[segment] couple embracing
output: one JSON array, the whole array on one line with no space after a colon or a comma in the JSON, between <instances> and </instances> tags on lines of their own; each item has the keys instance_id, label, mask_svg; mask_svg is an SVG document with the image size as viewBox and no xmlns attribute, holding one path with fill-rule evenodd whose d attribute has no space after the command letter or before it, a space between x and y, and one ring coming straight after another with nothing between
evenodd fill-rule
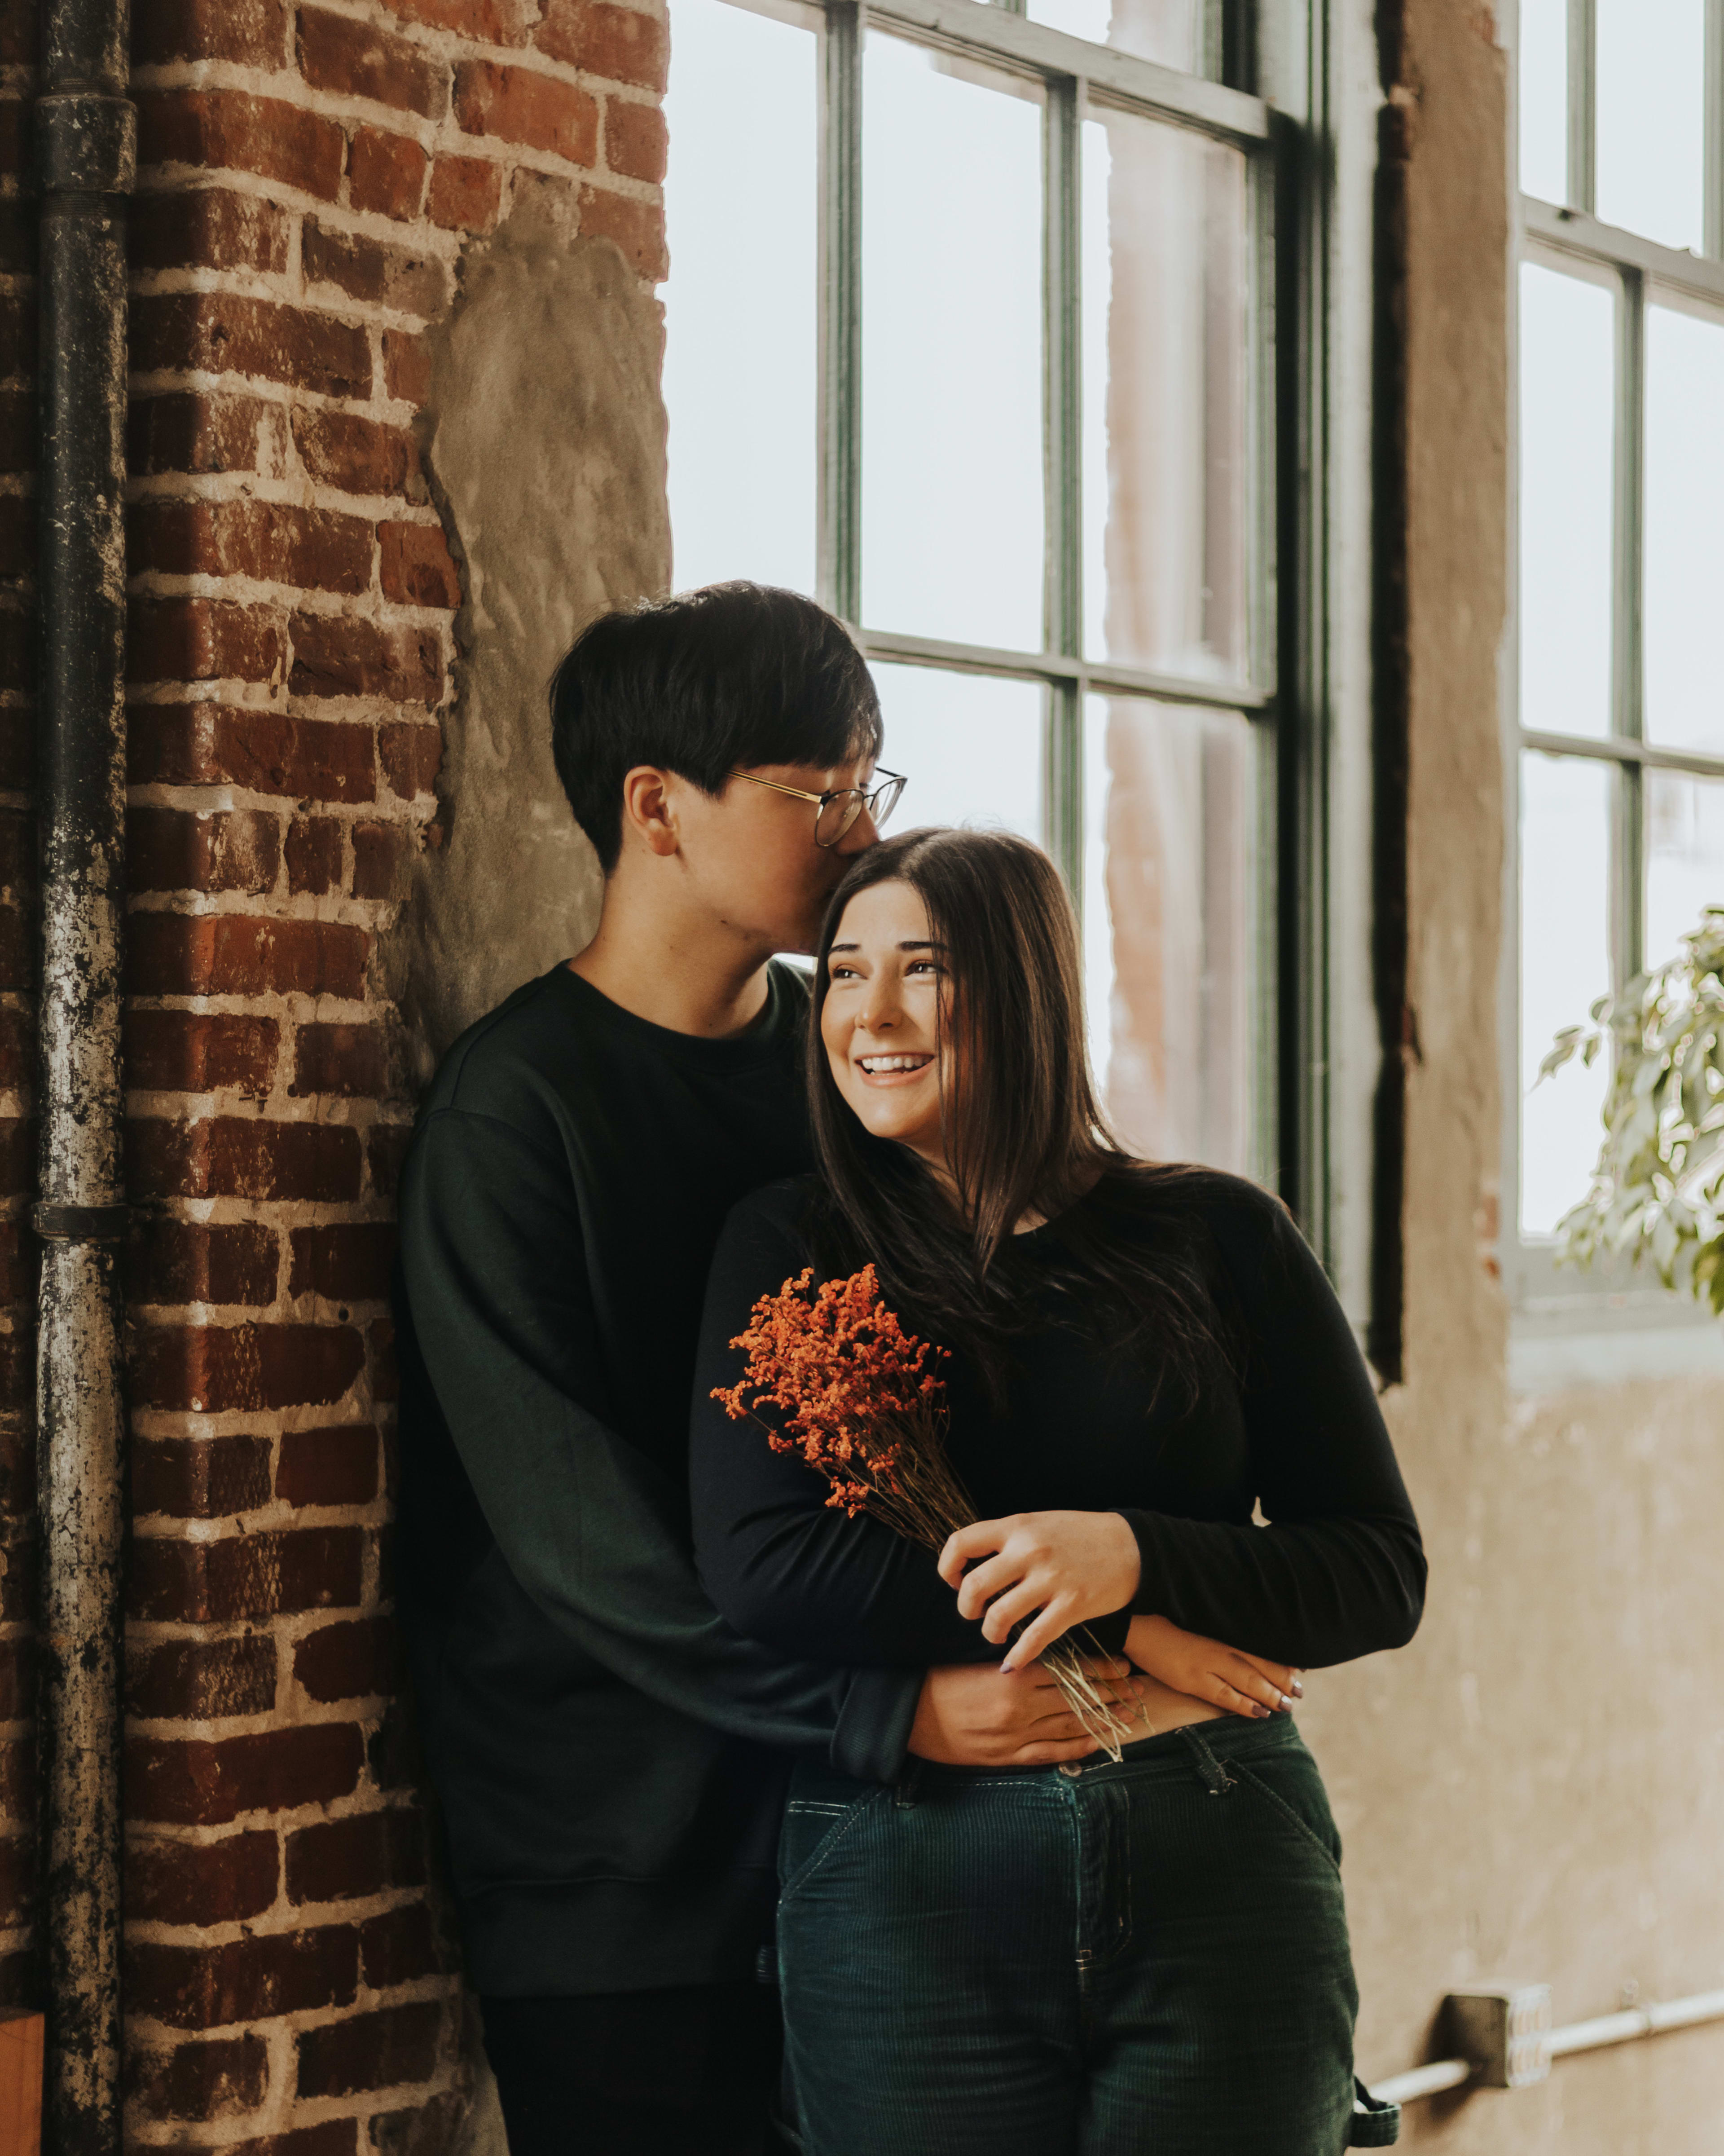
<instances>
[{"instance_id":1,"label":"couple embracing","mask_svg":"<svg viewBox=\"0 0 1724 2156\"><path fill-rule=\"evenodd\" d=\"M1131 1158L1107 1136L1087 1075L1074 919L1048 857L1004 834L880 829L897 798L869 671L841 624L798 595L732 584L599 619L562 660L551 691L557 770L607 878L600 927L585 952L520 990L450 1050L426 1101L402 1187L400 1588L421 1727L512 2156L1316 2156L1393 2137L1393 2120L1356 2104L1351 2055L1355 2000L1333 1827L1316 1768L1290 1718L1301 1671L1405 1643L1423 1603L1421 1543L1365 1368L1322 1272L1279 1203L1234 1177ZM752 1312L801 1275L833 1283L871 1267L883 1301L938 1358L946 1447L975 1520L937 1550L843 1507L796 1450L731 1412ZM1042 1657L1070 1635L1116 1735L1106 1749ZM773 954L813 953L813 981Z\"/></svg>"}]
</instances>

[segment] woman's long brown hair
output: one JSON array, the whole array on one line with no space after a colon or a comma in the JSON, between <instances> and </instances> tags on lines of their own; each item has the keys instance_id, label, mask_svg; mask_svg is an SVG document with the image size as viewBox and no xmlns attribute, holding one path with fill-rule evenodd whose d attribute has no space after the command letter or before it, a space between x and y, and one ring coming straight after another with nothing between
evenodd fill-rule
<instances>
[{"instance_id":1,"label":"woman's long brown hair","mask_svg":"<svg viewBox=\"0 0 1724 2156\"><path fill-rule=\"evenodd\" d=\"M1009 1340L1029 1323L1027 1270L1014 1247L1013 1225L1026 1214L1060 1223L1049 1247L1037 1250L1036 1278L1069 1290L1089 1328L1110 1344L1137 1346L1152 1338L1161 1368L1193 1397L1204 1367L1229 1354L1191 1199L1205 1171L1144 1163L1128 1153L1106 1128L1088 1067L1075 916L1049 856L1027 840L1000 832L933 828L902 834L858 855L831 898L819 941L808 1050L810 1120L828 1204L816 1229L817 1252L829 1270L873 1260L889 1301L974 1359L998 1401L1009 1374ZM922 898L951 993L938 1023L952 1050L953 1091L943 1102L956 1205L916 1153L865 1131L838 1091L820 1034L832 946L846 906L861 891L886 880L903 880Z\"/></svg>"}]
</instances>

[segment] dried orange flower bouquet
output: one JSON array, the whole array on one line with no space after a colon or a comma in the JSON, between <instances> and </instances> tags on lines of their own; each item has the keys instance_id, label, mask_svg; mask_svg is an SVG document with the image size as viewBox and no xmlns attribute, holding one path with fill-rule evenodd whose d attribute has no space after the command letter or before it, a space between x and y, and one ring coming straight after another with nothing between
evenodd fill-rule
<instances>
[{"instance_id":1,"label":"dried orange flower bouquet","mask_svg":"<svg viewBox=\"0 0 1724 2156\"><path fill-rule=\"evenodd\" d=\"M876 1517L902 1537L939 1552L952 1532L975 1522L976 1510L947 1455L943 1382L934 1372L948 1352L908 1333L880 1296L875 1269L871 1263L848 1278L813 1286L812 1267L754 1304L748 1327L729 1343L748 1355L744 1377L735 1387L712 1392L732 1419L755 1419L776 1451L798 1454L831 1484L827 1506ZM1085 1730L1116 1760L1132 1729L1100 1694L1069 1638L1041 1657ZM769 1423L756 1411L768 1404L782 1412L782 1424Z\"/></svg>"}]
</instances>

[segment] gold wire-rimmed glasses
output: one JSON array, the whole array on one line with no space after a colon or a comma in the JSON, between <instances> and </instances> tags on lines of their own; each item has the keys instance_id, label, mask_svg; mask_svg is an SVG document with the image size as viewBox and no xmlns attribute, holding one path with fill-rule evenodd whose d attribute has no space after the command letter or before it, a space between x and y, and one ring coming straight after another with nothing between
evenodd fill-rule
<instances>
[{"instance_id":1,"label":"gold wire-rimmed glasses","mask_svg":"<svg viewBox=\"0 0 1724 2156\"><path fill-rule=\"evenodd\" d=\"M877 829L885 826L908 783L906 777L877 767L875 778L882 783L867 789L852 788L833 789L818 793L766 779L747 772L734 771L729 775L817 805L815 843L829 850L839 843L866 809Z\"/></svg>"}]
</instances>

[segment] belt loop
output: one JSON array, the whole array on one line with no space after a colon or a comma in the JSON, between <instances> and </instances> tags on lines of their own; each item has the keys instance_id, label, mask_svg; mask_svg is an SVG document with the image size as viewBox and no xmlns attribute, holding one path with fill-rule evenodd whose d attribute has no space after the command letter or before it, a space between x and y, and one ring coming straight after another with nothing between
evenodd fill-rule
<instances>
[{"instance_id":1,"label":"belt loop","mask_svg":"<svg viewBox=\"0 0 1724 2156\"><path fill-rule=\"evenodd\" d=\"M905 1768L894 1788L894 1808L903 1810L913 1808L917 1802L923 1763L914 1755L907 1757Z\"/></svg>"},{"instance_id":2,"label":"belt loop","mask_svg":"<svg viewBox=\"0 0 1724 2156\"><path fill-rule=\"evenodd\" d=\"M1198 1769L1211 1796L1220 1796L1237 1786L1236 1779L1229 1774L1225 1767L1193 1726L1185 1725L1177 1732L1193 1753Z\"/></svg>"}]
</instances>

